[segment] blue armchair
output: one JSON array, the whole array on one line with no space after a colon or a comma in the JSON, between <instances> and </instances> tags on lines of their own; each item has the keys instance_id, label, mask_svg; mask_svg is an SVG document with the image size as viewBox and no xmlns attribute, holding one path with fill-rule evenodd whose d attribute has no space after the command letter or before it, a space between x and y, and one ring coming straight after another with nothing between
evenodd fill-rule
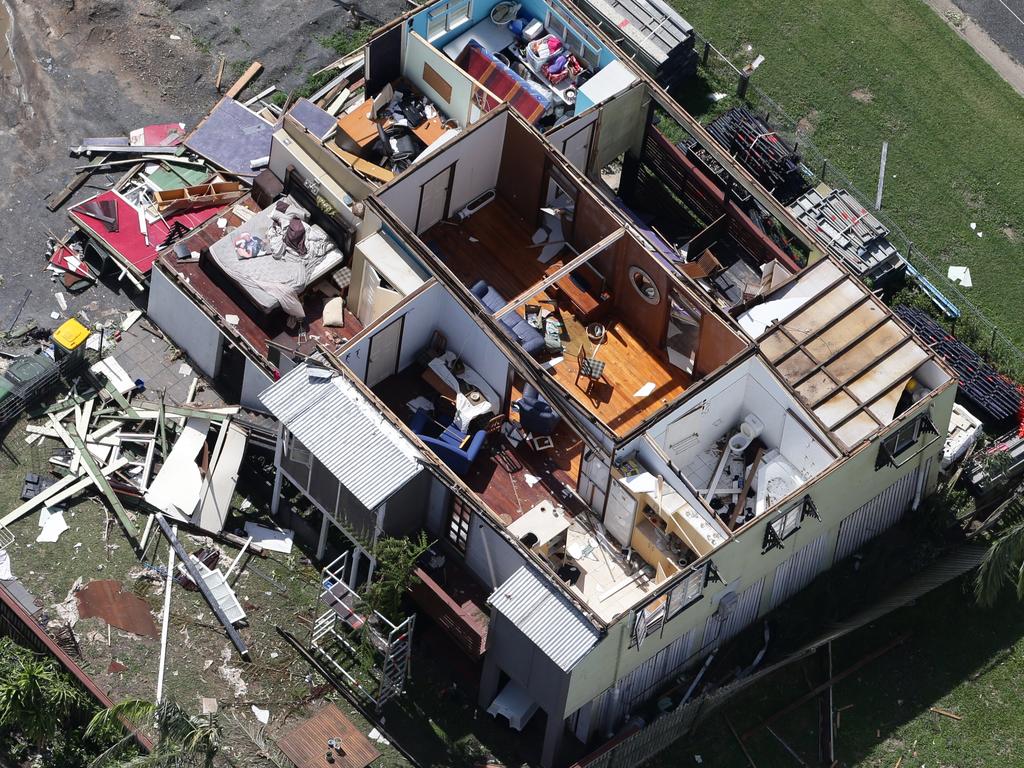
<instances>
[{"instance_id":1,"label":"blue armchair","mask_svg":"<svg viewBox=\"0 0 1024 768\"><path fill-rule=\"evenodd\" d=\"M432 451L453 471L462 478L467 474L480 451L486 438L486 432L482 430L475 433L465 448L461 448L468 435L451 424L447 426L439 437L431 437L424 433L431 421L431 414L422 409L418 409L409 426Z\"/></svg>"},{"instance_id":2,"label":"blue armchair","mask_svg":"<svg viewBox=\"0 0 1024 768\"><path fill-rule=\"evenodd\" d=\"M554 433L560 421L560 416L540 396L535 388L528 384L524 387L523 396L516 403L520 424L526 431L534 436L549 436Z\"/></svg>"},{"instance_id":3,"label":"blue armchair","mask_svg":"<svg viewBox=\"0 0 1024 768\"><path fill-rule=\"evenodd\" d=\"M520 315L516 312L512 311L503 316L499 321L505 329L506 333L516 340L525 351L531 354L544 348L544 336L540 331L532 326ZM493 314L502 308L507 304L507 300L484 280L480 280L469 289L481 302L487 310Z\"/></svg>"}]
</instances>

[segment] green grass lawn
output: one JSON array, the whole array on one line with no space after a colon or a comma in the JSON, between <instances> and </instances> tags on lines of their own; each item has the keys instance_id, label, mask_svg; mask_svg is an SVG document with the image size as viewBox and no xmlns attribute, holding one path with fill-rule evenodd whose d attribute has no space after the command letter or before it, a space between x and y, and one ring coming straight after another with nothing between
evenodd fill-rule
<instances>
[{"instance_id":1,"label":"green grass lawn","mask_svg":"<svg viewBox=\"0 0 1024 768\"><path fill-rule=\"evenodd\" d=\"M912 637L835 686L835 707L842 710L836 738L836 755L840 766L892 768L902 757L901 768L983 768L1024 764L1024 649L1024 608L1010 596L990 611L977 608L961 580L938 589L913 605L834 643L833 668L837 674L909 630ZM820 679L812 666L798 663L753 688L712 715L690 741L678 743L649 764L650 768L697 766L696 754L705 766L743 766L748 765L721 716L725 714L741 734L801 696ZM817 703L809 703L774 722L772 729L810 765L817 765ZM791 768L797 764L772 735L762 728L746 742L758 768ZM959 721L929 711L934 706L962 716Z\"/></svg>"},{"instance_id":2,"label":"green grass lawn","mask_svg":"<svg viewBox=\"0 0 1024 768\"><path fill-rule=\"evenodd\" d=\"M965 294L1019 346L1024 347L1024 315L1018 308L1024 281L1024 101L925 4L917 0L852 0L809 3L798 0L731 0L727 2L672 0L684 17L726 54L744 64L759 53L767 57L752 79L796 121L804 121L817 147L862 190L873 197L882 141L890 142L883 207L944 273L948 264L970 266L975 286ZM981 238L968 226L975 221Z\"/></svg>"}]
</instances>

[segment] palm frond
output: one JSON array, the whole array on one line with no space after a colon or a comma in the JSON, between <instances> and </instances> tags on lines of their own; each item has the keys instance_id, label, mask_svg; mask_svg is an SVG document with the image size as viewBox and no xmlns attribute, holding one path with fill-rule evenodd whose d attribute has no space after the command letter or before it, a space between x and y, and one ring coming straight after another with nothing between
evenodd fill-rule
<instances>
[{"instance_id":1,"label":"palm frond","mask_svg":"<svg viewBox=\"0 0 1024 768\"><path fill-rule=\"evenodd\" d=\"M126 699L100 711L91 719L84 736L89 737L94 735L103 727L127 724L137 728L152 725L157 708L154 703L139 699Z\"/></svg>"},{"instance_id":2,"label":"palm frond","mask_svg":"<svg viewBox=\"0 0 1024 768\"><path fill-rule=\"evenodd\" d=\"M975 581L975 596L980 605L990 607L995 604L1004 586L1008 583L1017 583L1018 593L1024 596L1024 582L1020 575L1021 566L1024 561L1024 521L1009 526L992 544L986 553L978 570Z\"/></svg>"}]
</instances>

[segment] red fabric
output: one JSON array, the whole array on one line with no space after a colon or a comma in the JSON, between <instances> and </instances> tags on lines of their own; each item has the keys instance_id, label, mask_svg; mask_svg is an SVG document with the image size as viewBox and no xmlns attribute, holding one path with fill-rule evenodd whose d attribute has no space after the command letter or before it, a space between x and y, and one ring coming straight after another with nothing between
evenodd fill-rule
<instances>
[{"instance_id":1,"label":"red fabric","mask_svg":"<svg viewBox=\"0 0 1024 768\"><path fill-rule=\"evenodd\" d=\"M148 274L157 257L157 249L168 233L168 226L180 221L188 230L194 229L222 211L227 206L217 206L194 210L166 217L166 225L162 219L148 225L148 246L140 230L138 212L114 191L109 190L89 199L98 201L111 200L116 202L118 221L118 232L108 232L102 222L79 210L81 204L70 209L69 216L91 236L105 244L109 250L143 274Z\"/></svg>"},{"instance_id":2,"label":"red fabric","mask_svg":"<svg viewBox=\"0 0 1024 768\"><path fill-rule=\"evenodd\" d=\"M492 94L507 102L527 120L532 123L544 116L545 108L529 91L525 90L514 75L498 66L493 59L478 47L468 44L458 59L459 66ZM486 94L478 91L474 95L474 100L481 109L489 111L499 105Z\"/></svg>"}]
</instances>

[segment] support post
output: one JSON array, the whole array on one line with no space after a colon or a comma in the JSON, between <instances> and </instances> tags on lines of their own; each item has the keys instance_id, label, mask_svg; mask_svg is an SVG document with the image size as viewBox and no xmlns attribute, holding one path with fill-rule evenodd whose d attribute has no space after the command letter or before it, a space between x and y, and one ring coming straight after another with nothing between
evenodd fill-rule
<instances>
[{"instance_id":1,"label":"support post","mask_svg":"<svg viewBox=\"0 0 1024 768\"><path fill-rule=\"evenodd\" d=\"M326 513L322 513L322 520L320 534L316 554L317 560L321 562L323 561L325 555L327 540L327 536L329 528L329 521Z\"/></svg>"},{"instance_id":2,"label":"support post","mask_svg":"<svg viewBox=\"0 0 1024 768\"><path fill-rule=\"evenodd\" d=\"M175 553L173 545L168 545L168 558L162 619L160 656L155 700L158 706L162 701L163 685L170 614L170 603L174 569ZM176 536L178 526L174 526L171 533Z\"/></svg>"},{"instance_id":3,"label":"support post","mask_svg":"<svg viewBox=\"0 0 1024 768\"><path fill-rule=\"evenodd\" d=\"M736 95L741 99L745 98L749 86L750 74L751 73L741 72L738 83Z\"/></svg>"},{"instance_id":4,"label":"support post","mask_svg":"<svg viewBox=\"0 0 1024 768\"><path fill-rule=\"evenodd\" d=\"M881 209L881 204L884 184L885 172L888 148L888 142L884 141L882 145L879 176L876 193L875 206L876 211Z\"/></svg>"},{"instance_id":5,"label":"support post","mask_svg":"<svg viewBox=\"0 0 1024 768\"><path fill-rule=\"evenodd\" d=\"M272 496L271 509L271 515L276 519L279 509L283 478L281 470L281 463L283 451L284 429L283 424L279 424L275 448L275 456L274 460L275 476Z\"/></svg>"},{"instance_id":6,"label":"support post","mask_svg":"<svg viewBox=\"0 0 1024 768\"><path fill-rule=\"evenodd\" d=\"M703 50L702 59L702 65L706 67L708 62L711 47L709 42L705 41Z\"/></svg>"},{"instance_id":7,"label":"support post","mask_svg":"<svg viewBox=\"0 0 1024 768\"><path fill-rule=\"evenodd\" d=\"M830 683L822 692L818 700L819 715L819 761L821 765L828 767L833 765L835 761L834 746L834 703L833 688ZM820 675L825 681L830 681L833 676L831 641L824 644L817 650L816 657L818 661Z\"/></svg>"}]
</instances>

